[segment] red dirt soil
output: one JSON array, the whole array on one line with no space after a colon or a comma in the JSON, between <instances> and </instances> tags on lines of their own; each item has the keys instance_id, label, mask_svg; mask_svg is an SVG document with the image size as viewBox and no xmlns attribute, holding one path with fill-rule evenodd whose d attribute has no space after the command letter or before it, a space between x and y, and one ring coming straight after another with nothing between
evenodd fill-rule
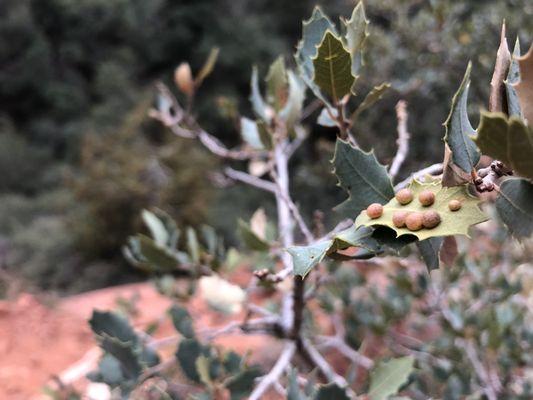
<instances>
[{"instance_id":1,"label":"red dirt soil","mask_svg":"<svg viewBox=\"0 0 533 400\"><path fill-rule=\"evenodd\" d=\"M170 300L158 294L150 283L142 283L104 289L58 300L51 307L30 294L22 294L16 300L0 301L0 399L20 400L33 399L50 399L42 393L46 384L55 387L53 377L60 377L63 382L82 389L88 382L83 376L94 367L100 354L86 320L90 318L93 309L108 310L117 308L117 298L128 299L136 297L138 313L132 319L134 326L140 329L160 319L170 305ZM253 349L253 362L270 363L275 359L279 344L274 340L264 336L256 335L237 336L233 335L219 338L216 343L243 354ZM189 302L188 309L195 318L196 329L226 325L228 318L209 310L208 306L200 299L195 298ZM163 337L176 334L169 321L164 321L158 329L154 337ZM161 350L163 356L172 354L176 344L172 344Z\"/></svg>"}]
</instances>

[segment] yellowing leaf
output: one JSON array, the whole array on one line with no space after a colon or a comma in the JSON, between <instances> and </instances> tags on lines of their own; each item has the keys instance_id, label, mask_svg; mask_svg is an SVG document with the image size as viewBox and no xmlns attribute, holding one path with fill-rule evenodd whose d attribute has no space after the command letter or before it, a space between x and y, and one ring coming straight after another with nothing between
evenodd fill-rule
<instances>
[{"instance_id":1,"label":"yellowing leaf","mask_svg":"<svg viewBox=\"0 0 533 400\"><path fill-rule=\"evenodd\" d=\"M440 182L424 183L414 180L409 187L413 193L414 197L413 201L406 205L402 205L394 198L384 205L383 215L376 219L370 219L366 214L365 210L360 213L356 220L356 226L371 226L378 225L390 227L396 232L397 236L406 235L414 235L420 240L428 239L432 237L458 235L459 234L468 236L468 230L470 226L486 221L488 219L484 213L479 209L479 200L469 194L466 185L450 187L443 187ZM392 222L392 216L395 211L420 212L429 210L433 210L438 212L441 218L441 222L438 226L432 229L423 228L418 231L411 231L406 228L396 228ZM435 194L435 201L433 205L429 207L425 207L420 204L418 200L418 194L425 190L429 190ZM462 206L460 210L453 212L449 210L448 206L449 200L461 200Z\"/></svg>"},{"instance_id":2,"label":"yellowing leaf","mask_svg":"<svg viewBox=\"0 0 533 400\"><path fill-rule=\"evenodd\" d=\"M350 54L343 44L341 40L328 30L325 34L319 46L317 55L313 58L314 72L314 81L322 91L330 95L335 104L349 93L356 78L352 75L351 68L352 63Z\"/></svg>"},{"instance_id":3,"label":"yellowing leaf","mask_svg":"<svg viewBox=\"0 0 533 400\"><path fill-rule=\"evenodd\" d=\"M267 101L274 106L274 110L279 111L284 106L287 100L288 92L288 86L287 73L283 57L279 56L271 65L265 79L266 83L266 87Z\"/></svg>"}]
</instances>

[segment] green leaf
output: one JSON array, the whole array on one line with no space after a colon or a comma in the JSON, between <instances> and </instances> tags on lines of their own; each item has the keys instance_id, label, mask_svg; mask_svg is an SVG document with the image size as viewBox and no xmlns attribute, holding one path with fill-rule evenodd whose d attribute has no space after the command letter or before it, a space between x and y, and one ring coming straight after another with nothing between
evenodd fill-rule
<instances>
[{"instance_id":1,"label":"green leaf","mask_svg":"<svg viewBox=\"0 0 533 400\"><path fill-rule=\"evenodd\" d=\"M533 127L525 125L523 121L517 117L512 117L508 120L505 115L501 113L494 113L482 112L478 135L476 142L483 154L488 155L503 162L514 170L515 173L526 178L533 179Z\"/></svg>"},{"instance_id":2,"label":"green leaf","mask_svg":"<svg viewBox=\"0 0 533 400\"><path fill-rule=\"evenodd\" d=\"M98 376L96 381L105 383L113 387L120 385L126 378L122 373L121 364L115 357L110 354L104 354L100 360L98 364Z\"/></svg>"},{"instance_id":3,"label":"green leaf","mask_svg":"<svg viewBox=\"0 0 533 400\"><path fill-rule=\"evenodd\" d=\"M155 271L162 272L167 272L175 270L179 263L177 256L166 247L157 245L153 240L141 234L140 233L137 237L141 253Z\"/></svg>"},{"instance_id":4,"label":"green leaf","mask_svg":"<svg viewBox=\"0 0 533 400\"><path fill-rule=\"evenodd\" d=\"M289 87L289 95L286 103L283 109L279 112L279 116L286 124L288 130L291 130L296 123L300 120L302 110L305 97L305 86L301 80L296 75L292 70L287 72Z\"/></svg>"},{"instance_id":5,"label":"green leaf","mask_svg":"<svg viewBox=\"0 0 533 400\"><path fill-rule=\"evenodd\" d=\"M372 230L367 228L356 228L354 225L349 228L337 234L331 239L325 240L306 246L293 246L287 249L293 260L294 274L304 276L313 268L321 262L327 254L333 253L339 250L343 250L349 247L362 247L373 253L380 251L380 246L372 237Z\"/></svg>"},{"instance_id":6,"label":"green leaf","mask_svg":"<svg viewBox=\"0 0 533 400\"><path fill-rule=\"evenodd\" d=\"M452 157L453 163L467 173L471 172L479 162L480 154L475 144L472 139L476 132L471 125L468 117L467 106L470 81L471 63L469 63L462 82L452 101L451 111L445 123L446 132L444 138L449 147L452 152Z\"/></svg>"},{"instance_id":7,"label":"green leaf","mask_svg":"<svg viewBox=\"0 0 533 400\"><path fill-rule=\"evenodd\" d=\"M212 387L212 382L210 374L210 360L205 355L201 355L196 359L195 364L196 370L201 382L208 387Z\"/></svg>"},{"instance_id":8,"label":"green leaf","mask_svg":"<svg viewBox=\"0 0 533 400\"><path fill-rule=\"evenodd\" d=\"M231 396L231 400L239 400L247 398L253 389L255 384L255 380L262 375L262 371L257 367L251 367L242 371L230 379L228 383L224 386L230 391Z\"/></svg>"},{"instance_id":9,"label":"green leaf","mask_svg":"<svg viewBox=\"0 0 533 400\"><path fill-rule=\"evenodd\" d=\"M251 147L258 150L264 149L264 147L260 136L258 127L255 121L249 119L245 117L241 117L240 122L241 132L241 136L244 141Z\"/></svg>"},{"instance_id":10,"label":"green leaf","mask_svg":"<svg viewBox=\"0 0 533 400\"><path fill-rule=\"evenodd\" d=\"M334 383L329 384L320 386L316 395L314 399L317 400L329 400L333 399L338 400L348 400L351 398L346 394L346 390L340 387Z\"/></svg>"},{"instance_id":11,"label":"green leaf","mask_svg":"<svg viewBox=\"0 0 533 400\"><path fill-rule=\"evenodd\" d=\"M134 346L131 342L123 342L116 338L105 335L102 338L101 345L102 349L108 354L112 355L120 363L122 372L127 379L137 379L141 374L143 369L136 352Z\"/></svg>"},{"instance_id":12,"label":"green leaf","mask_svg":"<svg viewBox=\"0 0 533 400\"><path fill-rule=\"evenodd\" d=\"M313 58L314 72L314 81L322 91L328 94L336 105L344 96L350 92L355 79L351 71L351 56L342 43L341 39L328 30L325 34L319 46L317 55Z\"/></svg>"},{"instance_id":13,"label":"green leaf","mask_svg":"<svg viewBox=\"0 0 533 400\"><path fill-rule=\"evenodd\" d=\"M192 319L188 311L184 308L177 305L173 305L168 311L174 326L177 331L186 338L194 338L195 334Z\"/></svg>"},{"instance_id":14,"label":"green leaf","mask_svg":"<svg viewBox=\"0 0 533 400\"><path fill-rule=\"evenodd\" d=\"M375 87L368 93L364 99L352 114L350 119L355 122L358 116L364 111L369 108L383 97L384 93L392 86L388 83L383 83L380 85Z\"/></svg>"},{"instance_id":15,"label":"green leaf","mask_svg":"<svg viewBox=\"0 0 533 400\"><path fill-rule=\"evenodd\" d=\"M201 382L200 377L196 368L196 361L201 355L208 357L210 352L208 347L203 345L195 339L185 339L180 342L176 355L181 368L187 377L191 380L197 382Z\"/></svg>"},{"instance_id":16,"label":"green leaf","mask_svg":"<svg viewBox=\"0 0 533 400\"><path fill-rule=\"evenodd\" d=\"M316 56L318 46L322 40L327 30L336 33L335 28L333 24L318 6L314 8L312 16L302 24L302 38L298 44L295 56L300 76L305 83L313 92L318 98L331 107L331 105L326 97L324 97L317 85L313 82L314 72L314 67L312 59Z\"/></svg>"},{"instance_id":17,"label":"green leaf","mask_svg":"<svg viewBox=\"0 0 533 400\"><path fill-rule=\"evenodd\" d=\"M509 151L510 165L516 174L533 180L533 123L526 126L522 120L515 117L512 117L509 122Z\"/></svg>"},{"instance_id":18,"label":"green leaf","mask_svg":"<svg viewBox=\"0 0 533 400\"><path fill-rule=\"evenodd\" d=\"M354 9L352 13L351 18L347 21L343 21L346 29L346 38L347 46L350 52L352 61L351 70L353 75L357 77L359 73L360 69L363 64L363 51L365 42L368 35L368 29L369 21L366 17L363 3L361 0Z\"/></svg>"},{"instance_id":19,"label":"green leaf","mask_svg":"<svg viewBox=\"0 0 533 400\"><path fill-rule=\"evenodd\" d=\"M369 228L363 227L358 228L354 225L340 232L333 237L332 242L332 246L328 249L328 253L349 248L350 247L360 247L375 253L381 250L380 245L372 236L373 234L373 230Z\"/></svg>"},{"instance_id":20,"label":"green leaf","mask_svg":"<svg viewBox=\"0 0 533 400\"><path fill-rule=\"evenodd\" d=\"M500 195L496 201L496 208L499 215L511 233L518 238L523 238L530 237L533 233L533 183L523 179L512 178L504 181L500 187Z\"/></svg>"},{"instance_id":21,"label":"green leaf","mask_svg":"<svg viewBox=\"0 0 533 400\"><path fill-rule=\"evenodd\" d=\"M219 48L214 47L216 48L212 48L204 64L201 69L196 76L195 81L196 86L199 86L207 76L209 76L213 70L219 55Z\"/></svg>"},{"instance_id":22,"label":"green leaf","mask_svg":"<svg viewBox=\"0 0 533 400\"><path fill-rule=\"evenodd\" d=\"M267 114L267 107L268 107L263 99L259 88L258 75L258 70L255 65L252 70L250 102L251 102L253 110L257 116L266 122L270 122L270 118Z\"/></svg>"},{"instance_id":23,"label":"green leaf","mask_svg":"<svg viewBox=\"0 0 533 400\"><path fill-rule=\"evenodd\" d=\"M156 244L163 246L167 244L169 237L168 233L162 221L153 213L147 210L142 210L142 218L144 222L148 228Z\"/></svg>"},{"instance_id":24,"label":"green leaf","mask_svg":"<svg viewBox=\"0 0 533 400\"><path fill-rule=\"evenodd\" d=\"M238 223L238 231L241 239L248 249L252 250L259 251L269 251L270 247L269 243L262 239L254 233L248 224L239 218Z\"/></svg>"},{"instance_id":25,"label":"green leaf","mask_svg":"<svg viewBox=\"0 0 533 400\"><path fill-rule=\"evenodd\" d=\"M414 180L409 187L413 193L415 199L407 205L402 205L394 198L389 201L384 207L382 216L376 219L370 219L363 210L356 220L356 226L372 226L377 225L386 226L394 230L398 236L407 235L411 235L415 236L420 240L442 236L450 236L458 234L468 236L468 230L470 226L476 224L486 221L487 217L479 208L479 199L469 194L467 185L450 187L443 187L440 182L422 183ZM433 210L438 212L441 218L441 223L436 227L432 229L422 229L418 231L411 231L406 228L396 228L392 222L392 216L394 212L399 210L410 212L421 212L429 210ZM433 205L429 207L425 207L420 204L418 200L419 193L425 190L429 190L435 194L435 201ZM462 202L462 206L460 210L454 212L449 210L448 204L453 198Z\"/></svg>"},{"instance_id":26,"label":"green leaf","mask_svg":"<svg viewBox=\"0 0 533 400\"><path fill-rule=\"evenodd\" d=\"M188 227L186 232L187 242L187 249L192 261L195 263L199 263L200 259L200 248L196 233L194 229L190 227Z\"/></svg>"},{"instance_id":27,"label":"green leaf","mask_svg":"<svg viewBox=\"0 0 533 400\"><path fill-rule=\"evenodd\" d=\"M440 264L440 258L439 258L441 247L444 241L444 237L434 237L427 239L423 240L416 243L421 255L429 270L430 271L438 268Z\"/></svg>"},{"instance_id":28,"label":"green leaf","mask_svg":"<svg viewBox=\"0 0 533 400\"><path fill-rule=\"evenodd\" d=\"M507 107L508 115L523 118L519 99L514 85L516 85L520 80L520 71L518 62L517 58L521 57L520 56L520 47L519 38L517 37L513 52L509 69L506 80L504 81L507 99Z\"/></svg>"},{"instance_id":29,"label":"green leaf","mask_svg":"<svg viewBox=\"0 0 533 400\"><path fill-rule=\"evenodd\" d=\"M288 80L284 59L281 55L271 65L265 79L266 85L267 102L273 105L275 110L278 111L284 106L287 100Z\"/></svg>"},{"instance_id":30,"label":"green leaf","mask_svg":"<svg viewBox=\"0 0 533 400\"><path fill-rule=\"evenodd\" d=\"M414 358L410 356L394 359L387 362L382 362L370 373L370 386L368 395L371 400L385 400L390 396L396 394L403 384L404 385L407 381L409 376L413 370Z\"/></svg>"},{"instance_id":31,"label":"green leaf","mask_svg":"<svg viewBox=\"0 0 533 400\"><path fill-rule=\"evenodd\" d=\"M300 275L303 277L314 267L322 261L332 244L332 240L328 240L320 242L307 246L294 246L287 249L293 260L294 272L295 275Z\"/></svg>"},{"instance_id":32,"label":"green leaf","mask_svg":"<svg viewBox=\"0 0 533 400\"><path fill-rule=\"evenodd\" d=\"M510 166L508 155L509 153L509 148L508 144L509 140L507 119L503 113L492 113L483 111L481 112L480 123L478 129L478 135L475 140L475 142L483 154L488 155L505 163Z\"/></svg>"},{"instance_id":33,"label":"green leaf","mask_svg":"<svg viewBox=\"0 0 533 400\"><path fill-rule=\"evenodd\" d=\"M349 217L353 217L357 215L371 203L379 203L384 204L390 200L394 195L394 191L390 179L384 166L377 161L373 152L367 153L353 147L347 142L337 139L336 147L334 157L332 162L334 166L334 172L338 178L340 186L348 192L349 198L334 209Z\"/></svg>"},{"instance_id":34,"label":"green leaf","mask_svg":"<svg viewBox=\"0 0 533 400\"><path fill-rule=\"evenodd\" d=\"M127 320L119 314L111 312L102 312L94 309L89 324L93 332L97 335L101 336L105 334L110 337L114 337L123 342L137 343L138 338L135 332Z\"/></svg>"}]
</instances>

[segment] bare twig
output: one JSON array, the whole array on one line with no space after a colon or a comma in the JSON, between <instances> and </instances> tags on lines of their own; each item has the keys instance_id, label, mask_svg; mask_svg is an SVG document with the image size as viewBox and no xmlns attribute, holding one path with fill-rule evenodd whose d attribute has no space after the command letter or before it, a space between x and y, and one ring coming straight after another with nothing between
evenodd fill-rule
<instances>
[{"instance_id":1,"label":"bare twig","mask_svg":"<svg viewBox=\"0 0 533 400\"><path fill-rule=\"evenodd\" d=\"M483 385L483 390L487 396L488 400L498 400L498 390L494 387L493 382L489 373L485 367L480 360L475 347L473 343L469 340L456 339L456 343L463 348L477 376Z\"/></svg>"},{"instance_id":2,"label":"bare twig","mask_svg":"<svg viewBox=\"0 0 533 400\"><path fill-rule=\"evenodd\" d=\"M271 386L276 384L280 378L286 368L290 363L293 357L296 350L296 344L292 341L288 341L285 345L283 350L275 364L268 374L263 376L258 384L255 388L250 395L249 400L261 400L267 391Z\"/></svg>"},{"instance_id":3,"label":"bare twig","mask_svg":"<svg viewBox=\"0 0 533 400\"><path fill-rule=\"evenodd\" d=\"M315 365L328 380L328 381L332 382L345 389L348 394L351 398L355 398L356 396L352 389L349 387L348 383L345 378L335 372L332 367L329 363L311 343L306 339L302 339L302 345L304 350Z\"/></svg>"},{"instance_id":4,"label":"bare twig","mask_svg":"<svg viewBox=\"0 0 533 400\"><path fill-rule=\"evenodd\" d=\"M417 179L426 175L437 175L442 173L443 165L442 163L437 163L430 166L420 170L410 175L409 177L395 185L394 189L397 190L407 187L413 179Z\"/></svg>"},{"instance_id":5,"label":"bare twig","mask_svg":"<svg viewBox=\"0 0 533 400\"><path fill-rule=\"evenodd\" d=\"M238 171L227 166L224 171L227 176L232 179L238 181L242 182L260 189L274 193L276 193L277 189L276 185L272 182L259 178L244 172Z\"/></svg>"},{"instance_id":6,"label":"bare twig","mask_svg":"<svg viewBox=\"0 0 533 400\"><path fill-rule=\"evenodd\" d=\"M409 148L409 141L410 135L407 129L407 121L408 117L407 110L407 104L404 100L400 100L396 106L396 112L398 124L397 123L398 137L397 142L398 148L396 154L390 167L389 172L392 178L396 177L400 169L406 158Z\"/></svg>"},{"instance_id":7,"label":"bare twig","mask_svg":"<svg viewBox=\"0 0 533 400\"><path fill-rule=\"evenodd\" d=\"M361 366L366 369L372 368L374 364L373 360L361 354L349 346L345 341L346 332L340 316L338 312L332 313L332 320L335 330L335 336L321 337L321 345L325 347L332 347L337 349L337 350L356 364Z\"/></svg>"},{"instance_id":8,"label":"bare twig","mask_svg":"<svg viewBox=\"0 0 533 400\"><path fill-rule=\"evenodd\" d=\"M357 365L359 365L367 370L372 368L374 364L373 360L361 354L349 346L344 340L339 337L335 335L336 336L323 337L319 337L320 343L319 347L330 348L334 348L337 350L347 358Z\"/></svg>"},{"instance_id":9,"label":"bare twig","mask_svg":"<svg viewBox=\"0 0 533 400\"><path fill-rule=\"evenodd\" d=\"M210 151L214 154L224 158L239 160L245 160L258 156L258 152L246 150L232 150L223 145L217 138L203 130L190 115L185 112L177 100L164 84L158 84L157 87L159 94L164 100L164 104L158 109L151 109L149 115L158 120L171 129L174 134L184 138L197 139Z\"/></svg>"},{"instance_id":10,"label":"bare twig","mask_svg":"<svg viewBox=\"0 0 533 400\"><path fill-rule=\"evenodd\" d=\"M307 243L311 243L314 239L313 235L307 226L301 214L300 213L298 208L290 197L282 192L280 188L279 193L282 199L286 203L298 226L303 235L305 236Z\"/></svg>"}]
</instances>

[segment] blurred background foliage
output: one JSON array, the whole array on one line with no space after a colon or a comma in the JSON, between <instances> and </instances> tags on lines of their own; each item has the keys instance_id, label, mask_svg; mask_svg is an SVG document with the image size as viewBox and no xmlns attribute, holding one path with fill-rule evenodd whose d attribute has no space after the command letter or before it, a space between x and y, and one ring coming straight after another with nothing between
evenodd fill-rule
<instances>
[{"instance_id":1,"label":"blurred background foliage","mask_svg":"<svg viewBox=\"0 0 533 400\"><path fill-rule=\"evenodd\" d=\"M249 80L252 64L257 64L264 75L268 66L280 53L293 65L292 54L301 32L300 20L307 18L316 2L331 15L349 15L354 1L208 0L180 1L160 0L2 0L0 10L0 265L23 276L31 285L74 292L139 278L123 260L119 250L128 235L138 231L140 210L156 206L170 213L181 224L196 226L207 221L234 242L236 218L250 216L259 201L268 211L272 201L251 189L219 184L216 160L189 141L175 138L147 117L156 80L170 81L174 67L185 59L198 68L214 45L221 49L216 70L205 83L197 99L199 118L207 129L229 144L237 144L239 135L228 113L232 103L249 116ZM364 93L382 81L391 81L392 89L376 107L362 115L356 129L364 148L375 147L381 162L390 162L395 150L396 126L394 106L401 97L409 102L409 129L413 137L409 162L404 165L402 174L442 157L443 125L451 98L470 58L475 71L471 92L470 109L474 112L487 103L490 78L502 20L506 19L511 45L519 31L523 34L533 32L533 3L528 0L487 0L482 2L439 0L368 0L365 5L371 24L368 51L359 90ZM343 196L329 172L334 131L309 123L311 141L294 158L294 194L307 218L315 209L330 210ZM331 223L334 217L326 213L326 222ZM532 37L522 37L524 44Z\"/></svg>"}]
</instances>

